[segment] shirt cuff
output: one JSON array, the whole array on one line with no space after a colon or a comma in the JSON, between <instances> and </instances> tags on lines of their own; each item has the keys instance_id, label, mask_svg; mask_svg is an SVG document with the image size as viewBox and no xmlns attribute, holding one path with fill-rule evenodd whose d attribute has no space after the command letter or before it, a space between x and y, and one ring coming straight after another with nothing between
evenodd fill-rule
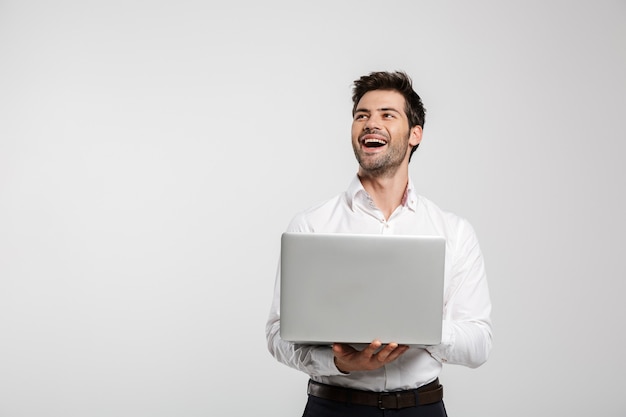
<instances>
[{"instance_id":1,"label":"shirt cuff","mask_svg":"<svg viewBox=\"0 0 626 417\"><path fill-rule=\"evenodd\" d=\"M454 334L452 330L452 326L450 322L444 319L442 325L442 339L440 344L428 347L426 350L430 353L432 357L441 363L446 363L448 359L450 350L454 344Z\"/></svg>"},{"instance_id":2,"label":"shirt cuff","mask_svg":"<svg viewBox=\"0 0 626 417\"><path fill-rule=\"evenodd\" d=\"M313 350L311 355L313 363L317 364L317 372L319 375L330 376L343 375L347 375L350 373L345 373L340 371L336 366L334 360L334 355L331 347L321 347Z\"/></svg>"}]
</instances>

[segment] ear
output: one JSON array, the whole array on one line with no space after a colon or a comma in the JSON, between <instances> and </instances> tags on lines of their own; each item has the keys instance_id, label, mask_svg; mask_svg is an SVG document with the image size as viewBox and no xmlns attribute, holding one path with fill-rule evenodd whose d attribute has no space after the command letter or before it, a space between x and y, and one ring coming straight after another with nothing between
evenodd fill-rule
<instances>
[{"instance_id":1,"label":"ear","mask_svg":"<svg viewBox=\"0 0 626 417\"><path fill-rule=\"evenodd\" d=\"M415 126L410 129L409 136L409 143L412 147L417 146L421 142L423 130L421 126Z\"/></svg>"}]
</instances>

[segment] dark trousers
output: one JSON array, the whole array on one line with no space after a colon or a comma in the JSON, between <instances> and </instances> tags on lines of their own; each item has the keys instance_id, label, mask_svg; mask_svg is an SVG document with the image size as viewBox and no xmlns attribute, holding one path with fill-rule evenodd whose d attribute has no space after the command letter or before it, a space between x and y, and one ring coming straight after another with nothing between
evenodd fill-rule
<instances>
[{"instance_id":1,"label":"dark trousers","mask_svg":"<svg viewBox=\"0 0 626 417\"><path fill-rule=\"evenodd\" d=\"M420 405L399 409L388 409L382 410L377 407L341 403L316 397L309 395L303 417L392 417L447 417L443 401L426 405Z\"/></svg>"}]
</instances>

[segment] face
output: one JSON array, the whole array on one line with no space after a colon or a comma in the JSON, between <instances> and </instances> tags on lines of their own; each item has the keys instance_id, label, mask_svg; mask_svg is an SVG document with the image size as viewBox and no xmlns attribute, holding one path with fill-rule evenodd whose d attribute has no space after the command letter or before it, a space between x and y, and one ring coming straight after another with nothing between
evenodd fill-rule
<instances>
[{"instance_id":1,"label":"face","mask_svg":"<svg viewBox=\"0 0 626 417\"><path fill-rule=\"evenodd\" d=\"M421 141L421 127L417 126L410 129L405 110L405 99L399 92L391 90L375 90L365 93L357 105L352 124L352 145L362 173L377 175L394 174L404 163L407 167L411 148Z\"/></svg>"}]
</instances>

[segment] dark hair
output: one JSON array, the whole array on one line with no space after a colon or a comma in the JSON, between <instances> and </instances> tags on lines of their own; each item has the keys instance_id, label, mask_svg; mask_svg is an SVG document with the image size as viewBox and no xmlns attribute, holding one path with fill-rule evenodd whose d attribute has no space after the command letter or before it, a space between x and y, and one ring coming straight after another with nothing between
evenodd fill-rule
<instances>
[{"instance_id":1,"label":"dark hair","mask_svg":"<svg viewBox=\"0 0 626 417\"><path fill-rule=\"evenodd\" d=\"M423 128L425 121L425 109L419 95L413 90L411 78L405 73L401 71L393 72L373 72L354 81L353 93L352 95L353 105L352 114L354 115L358 104L361 99L367 92L375 90L391 90L399 92L405 99L405 112L407 116L409 124L409 129L415 126L419 126ZM412 148L410 156L413 154L419 145L419 144Z\"/></svg>"}]
</instances>

